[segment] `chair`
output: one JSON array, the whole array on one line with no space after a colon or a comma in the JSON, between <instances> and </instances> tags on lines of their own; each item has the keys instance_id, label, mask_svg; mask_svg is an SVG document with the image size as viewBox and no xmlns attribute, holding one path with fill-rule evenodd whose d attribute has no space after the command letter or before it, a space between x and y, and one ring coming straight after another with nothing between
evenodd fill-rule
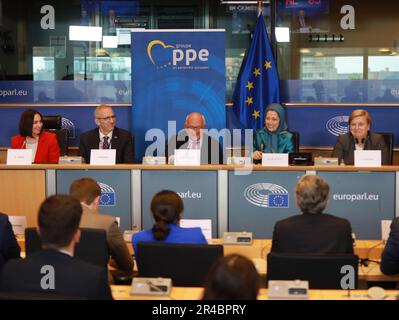
<instances>
[{"instance_id":1,"label":"chair","mask_svg":"<svg viewBox=\"0 0 399 320\"><path fill-rule=\"evenodd\" d=\"M58 116L43 116L42 120L43 122L43 127L44 129L55 133L57 137L57 139L60 149L60 155L65 157L68 153L69 141L69 133L68 129L64 128L62 128L62 116L56 115Z\"/></svg>"},{"instance_id":2,"label":"chair","mask_svg":"<svg viewBox=\"0 0 399 320\"><path fill-rule=\"evenodd\" d=\"M387 146L388 150L388 155L389 165L392 165L393 161L393 151L394 135L393 133L377 132L378 134L382 135Z\"/></svg>"},{"instance_id":3,"label":"chair","mask_svg":"<svg viewBox=\"0 0 399 320\"><path fill-rule=\"evenodd\" d=\"M292 140L294 148L294 151L293 152L297 153L299 152L300 140L300 136L299 132L290 131L291 134L293 135Z\"/></svg>"},{"instance_id":4,"label":"chair","mask_svg":"<svg viewBox=\"0 0 399 320\"><path fill-rule=\"evenodd\" d=\"M75 247L75 256L87 262L107 269L109 254L105 230L99 229L81 228L81 237L79 243ZM25 228L25 245L26 255L28 256L33 253L42 249L42 243L36 228Z\"/></svg>"},{"instance_id":5,"label":"chair","mask_svg":"<svg viewBox=\"0 0 399 320\"><path fill-rule=\"evenodd\" d=\"M217 259L223 256L223 245L178 244L176 243L152 242L139 242L138 245L136 261L138 269L139 275L143 277L160 277L171 278L173 286L203 286L206 274Z\"/></svg>"},{"instance_id":6,"label":"chair","mask_svg":"<svg viewBox=\"0 0 399 320\"><path fill-rule=\"evenodd\" d=\"M355 274L355 289L358 289L358 263L359 259L357 255L349 254L327 254L323 255L303 254L269 253L267 257L267 280L305 280L309 281L309 289L341 289L341 280L345 273L341 275L341 268L345 265L349 265L353 267Z\"/></svg>"}]
</instances>

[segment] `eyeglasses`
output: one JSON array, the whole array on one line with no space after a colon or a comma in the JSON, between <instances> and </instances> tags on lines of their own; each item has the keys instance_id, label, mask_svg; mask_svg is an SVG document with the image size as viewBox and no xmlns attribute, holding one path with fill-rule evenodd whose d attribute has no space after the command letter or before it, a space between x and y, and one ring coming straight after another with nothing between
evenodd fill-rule
<instances>
[{"instance_id":1,"label":"eyeglasses","mask_svg":"<svg viewBox=\"0 0 399 320\"><path fill-rule=\"evenodd\" d=\"M110 116L101 118L96 118L99 120L108 121L113 120L117 117L114 115Z\"/></svg>"}]
</instances>

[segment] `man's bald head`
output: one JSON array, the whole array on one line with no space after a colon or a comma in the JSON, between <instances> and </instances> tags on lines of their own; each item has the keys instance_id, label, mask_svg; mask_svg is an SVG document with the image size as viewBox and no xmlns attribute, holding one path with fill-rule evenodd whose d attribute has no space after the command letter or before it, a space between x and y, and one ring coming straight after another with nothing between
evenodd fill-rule
<instances>
[{"instance_id":1,"label":"man's bald head","mask_svg":"<svg viewBox=\"0 0 399 320\"><path fill-rule=\"evenodd\" d=\"M204 117L201 113L195 112L191 112L193 113L188 114L186 118L185 125L185 129L186 129L189 136L192 140L196 140L200 139L201 134L200 130L205 128L206 126L206 122Z\"/></svg>"}]
</instances>

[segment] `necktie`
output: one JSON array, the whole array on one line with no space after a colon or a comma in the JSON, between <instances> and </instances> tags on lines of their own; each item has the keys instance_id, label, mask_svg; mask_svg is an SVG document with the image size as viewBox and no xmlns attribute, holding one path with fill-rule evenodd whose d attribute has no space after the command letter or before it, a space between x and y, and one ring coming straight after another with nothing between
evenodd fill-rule
<instances>
[{"instance_id":1,"label":"necktie","mask_svg":"<svg viewBox=\"0 0 399 320\"><path fill-rule=\"evenodd\" d=\"M109 149L110 145L108 139L109 141L109 137L108 136L104 136L103 139L103 144L102 148L105 149Z\"/></svg>"}]
</instances>

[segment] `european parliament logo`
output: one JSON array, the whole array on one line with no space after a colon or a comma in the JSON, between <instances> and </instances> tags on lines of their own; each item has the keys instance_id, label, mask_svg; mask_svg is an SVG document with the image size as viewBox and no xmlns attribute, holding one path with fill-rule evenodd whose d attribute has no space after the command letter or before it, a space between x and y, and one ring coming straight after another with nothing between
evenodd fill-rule
<instances>
[{"instance_id":1,"label":"european parliament logo","mask_svg":"<svg viewBox=\"0 0 399 320\"><path fill-rule=\"evenodd\" d=\"M116 201L115 190L110 186L106 184L99 182L98 183L101 189L101 194L99 206L114 206L116 205Z\"/></svg>"},{"instance_id":2,"label":"european parliament logo","mask_svg":"<svg viewBox=\"0 0 399 320\"><path fill-rule=\"evenodd\" d=\"M348 126L349 116L345 116L341 115L342 116L337 116L332 118L328 120L326 124L326 128L329 132L335 136L339 136L341 134L346 134L348 131Z\"/></svg>"},{"instance_id":3,"label":"european parliament logo","mask_svg":"<svg viewBox=\"0 0 399 320\"><path fill-rule=\"evenodd\" d=\"M247 201L254 205L262 207L271 208L289 208L289 195L288 190L281 186L276 184L270 183L258 183L248 186L244 191L244 196Z\"/></svg>"},{"instance_id":4,"label":"european parliament logo","mask_svg":"<svg viewBox=\"0 0 399 320\"><path fill-rule=\"evenodd\" d=\"M69 133L69 138L74 139L75 137L75 127L74 123L70 120L64 117L62 117L61 122L61 127L67 129Z\"/></svg>"}]
</instances>

